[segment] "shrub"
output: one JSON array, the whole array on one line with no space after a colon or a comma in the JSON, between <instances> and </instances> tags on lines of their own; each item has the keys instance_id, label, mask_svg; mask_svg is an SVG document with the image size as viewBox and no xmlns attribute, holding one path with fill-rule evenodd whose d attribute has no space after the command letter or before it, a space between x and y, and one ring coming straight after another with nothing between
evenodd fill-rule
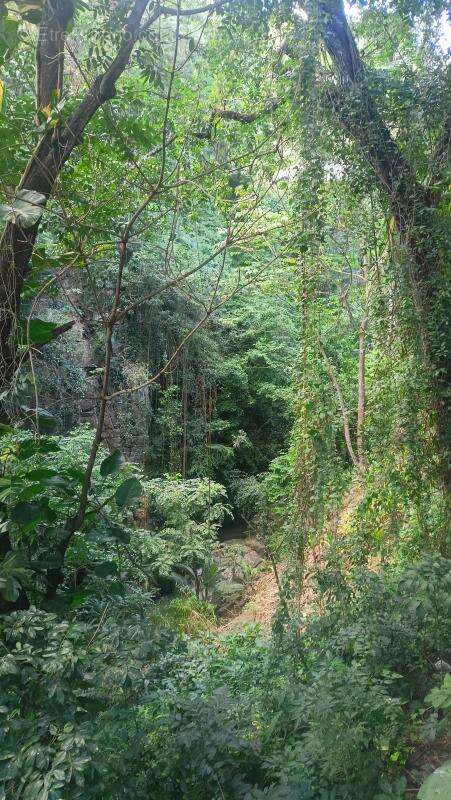
<instances>
[{"instance_id":1,"label":"shrub","mask_svg":"<svg viewBox=\"0 0 451 800\"><path fill-rule=\"evenodd\" d=\"M164 611L138 593L103 600L89 598L65 619L34 609L4 617L1 632L1 742L2 784L5 800L79 800L117 800L128 797L140 800L346 800L401 800L405 787L402 768L409 754L404 735L416 708L434 708L440 715L449 703L447 683L426 695L437 683L434 662L447 659L449 563L438 557L429 557L400 571L377 575L361 571L334 581L323 572L318 577L328 601L324 612L311 619L301 634L296 620L278 622L272 638L255 626L220 640L205 634L194 639L174 634L172 628L184 629L198 603L184 598L169 602Z\"/></svg>"},{"instance_id":2,"label":"shrub","mask_svg":"<svg viewBox=\"0 0 451 800\"><path fill-rule=\"evenodd\" d=\"M126 623L122 618L123 608L115 619L115 609L106 604L99 617L85 609L86 620L58 619L56 615L32 608L3 618L1 629L2 653L0 657L2 723L1 727L0 754L2 766L0 785L6 800L42 800L115 797L117 792L123 797L145 797L139 793L144 737L136 710L150 680L154 662L163 646L168 644L169 636L149 626L142 614L129 606Z\"/></svg>"}]
</instances>

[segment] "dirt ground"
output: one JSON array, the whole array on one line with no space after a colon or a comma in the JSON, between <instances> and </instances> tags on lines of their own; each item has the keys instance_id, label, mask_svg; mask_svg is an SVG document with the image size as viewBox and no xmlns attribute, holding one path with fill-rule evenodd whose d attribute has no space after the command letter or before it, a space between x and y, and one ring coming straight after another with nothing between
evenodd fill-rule
<instances>
[{"instance_id":1,"label":"dirt ground","mask_svg":"<svg viewBox=\"0 0 451 800\"><path fill-rule=\"evenodd\" d=\"M238 629L249 623L259 623L264 626L270 626L274 614L278 604L278 589L273 571L260 576L250 583L244 596L238 606L234 606L227 614L218 627L218 633L228 633L235 629Z\"/></svg>"}]
</instances>

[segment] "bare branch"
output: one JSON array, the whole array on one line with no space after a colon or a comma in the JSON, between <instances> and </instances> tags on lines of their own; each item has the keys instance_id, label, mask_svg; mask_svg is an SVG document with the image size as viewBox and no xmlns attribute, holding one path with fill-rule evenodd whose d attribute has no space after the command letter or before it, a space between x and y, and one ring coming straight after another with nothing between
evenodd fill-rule
<instances>
[{"instance_id":1,"label":"bare branch","mask_svg":"<svg viewBox=\"0 0 451 800\"><path fill-rule=\"evenodd\" d=\"M192 9L180 9L176 7L164 6L160 6L159 9L161 15L184 16L191 16L204 13L211 13L227 5L233 5L232 0L218 0L218 2L204 6L196 7Z\"/></svg>"},{"instance_id":2,"label":"bare branch","mask_svg":"<svg viewBox=\"0 0 451 800\"><path fill-rule=\"evenodd\" d=\"M236 121L245 124L251 124L259 119L275 110L284 102L284 98L275 98L266 102L263 107L254 112L241 112L237 110L230 109L212 108L209 120L205 128L198 131L194 134L198 139L204 139L208 140L212 138L214 121L218 119Z\"/></svg>"},{"instance_id":3,"label":"bare branch","mask_svg":"<svg viewBox=\"0 0 451 800\"><path fill-rule=\"evenodd\" d=\"M320 341L319 345L320 351L324 359L331 383L335 389L342 416L344 433L345 440L349 455L354 466L358 469L359 463L352 444L348 418L348 412L345 405L343 395L338 381L331 363L327 355L323 346Z\"/></svg>"},{"instance_id":4,"label":"bare branch","mask_svg":"<svg viewBox=\"0 0 451 800\"><path fill-rule=\"evenodd\" d=\"M237 121L246 124L252 123L263 116L270 113L281 105L284 99L280 98L276 98L265 103L264 107L254 112L246 113L233 110L229 110L217 108L212 108L211 115L212 119L221 119Z\"/></svg>"}]
</instances>

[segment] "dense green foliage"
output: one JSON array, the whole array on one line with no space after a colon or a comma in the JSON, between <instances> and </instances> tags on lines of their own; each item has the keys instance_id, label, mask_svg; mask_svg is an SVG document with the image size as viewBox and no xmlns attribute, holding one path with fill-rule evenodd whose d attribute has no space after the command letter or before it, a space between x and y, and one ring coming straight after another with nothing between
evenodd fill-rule
<instances>
[{"instance_id":1,"label":"dense green foliage","mask_svg":"<svg viewBox=\"0 0 451 800\"><path fill-rule=\"evenodd\" d=\"M323 569L317 577L328 611L312 617L300 636L292 626L277 622L271 642L255 629L233 635L218 648L216 643L172 636L147 622L148 608L140 597L101 606L96 602L85 605L67 620L35 609L5 618L3 625L4 652L0 660L4 696L2 754L5 765L4 784L7 797L63 797L206 798L363 798L402 798L405 781L395 775L408 753L402 734L413 718L418 735L439 725L435 709L449 705L449 690L434 689L425 701L424 696L432 681L434 660L441 656L449 616L450 572L445 560L434 556L399 572L378 575L362 570L338 579L332 568Z\"/></svg>"},{"instance_id":2,"label":"dense green foliage","mask_svg":"<svg viewBox=\"0 0 451 800\"><path fill-rule=\"evenodd\" d=\"M398 800L448 797L451 670L449 534L451 476L449 217L450 73L444 48L448 27L442 0L371 0L343 5L342 0L232 0L210 4L96 0L0 0L0 800ZM261 575L272 593L266 624L234 629L233 620Z\"/></svg>"}]
</instances>

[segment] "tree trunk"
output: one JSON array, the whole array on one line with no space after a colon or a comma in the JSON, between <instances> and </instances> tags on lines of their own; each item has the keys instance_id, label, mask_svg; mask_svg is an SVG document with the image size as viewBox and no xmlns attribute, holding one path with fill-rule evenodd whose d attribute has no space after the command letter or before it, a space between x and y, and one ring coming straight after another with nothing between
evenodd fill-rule
<instances>
[{"instance_id":1,"label":"tree trunk","mask_svg":"<svg viewBox=\"0 0 451 800\"><path fill-rule=\"evenodd\" d=\"M365 439L365 421L366 399L365 372L366 348L366 330L368 322L368 269L366 259L363 258L362 266L363 274L364 313L359 326L359 349L358 372L358 395L357 416L356 439L356 446L358 462L358 470L362 476L366 468Z\"/></svg>"},{"instance_id":2,"label":"tree trunk","mask_svg":"<svg viewBox=\"0 0 451 800\"><path fill-rule=\"evenodd\" d=\"M366 463L365 454L365 439L364 435L365 413L365 366L366 344L365 340L366 332L367 317L363 317L359 329L359 351L358 374L358 396L357 419L356 442L358 465L358 470L362 475L365 470Z\"/></svg>"},{"instance_id":3,"label":"tree trunk","mask_svg":"<svg viewBox=\"0 0 451 800\"><path fill-rule=\"evenodd\" d=\"M47 199L51 196L56 181L64 165L81 138L86 126L103 103L114 97L116 81L125 69L140 32L140 24L149 0L136 0L125 25L123 38L116 55L104 73L96 78L83 99L67 121L45 132L29 161L21 180L18 189L36 191ZM0 241L0 385L7 383L15 371L17 342L15 334L19 316L21 295L39 228L39 222L32 227L26 229L13 222L8 222ZM36 62L37 78L38 110L48 104L61 92L63 73L64 34L73 12L73 4L68 0L45 0L38 41ZM160 12L158 7L147 24L157 18Z\"/></svg>"},{"instance_id":4,"label":"tree trunk","mask_svg":"<svg viewBox=\"0 0 451 800\"><path fill-rule=\"evenodd\" d=\"M451 384L451 367L448 318L444 299L445 270L440 248L439 223L435 208L438 199L417 180L413 169L404 157L377 109L368 84L365 67L346 19L342 0L319 0L323 40L335 67L338 83L329 94L330 104L340 123L351 136L373 169L380 190L394 218L400 239L407 252L406 274L419 313L425 354L425 366L429 374L438 434L438 441L445 487L451 489L450 451L451 419L449 397L449 388Z\"/></svg>"},{"instance_id":5,"label":"tree trunk","mask_svg":"<svg viewBox=\"0 0 451 800\"><path fill-rule=\"evenodd\" d=\"M183 363L182 393L183 423L183 433L182 456L182 476L185 480L187 469L187 435L188 413L188 393L186 371L186 354Z\"/></svg>"}]
</instances>

